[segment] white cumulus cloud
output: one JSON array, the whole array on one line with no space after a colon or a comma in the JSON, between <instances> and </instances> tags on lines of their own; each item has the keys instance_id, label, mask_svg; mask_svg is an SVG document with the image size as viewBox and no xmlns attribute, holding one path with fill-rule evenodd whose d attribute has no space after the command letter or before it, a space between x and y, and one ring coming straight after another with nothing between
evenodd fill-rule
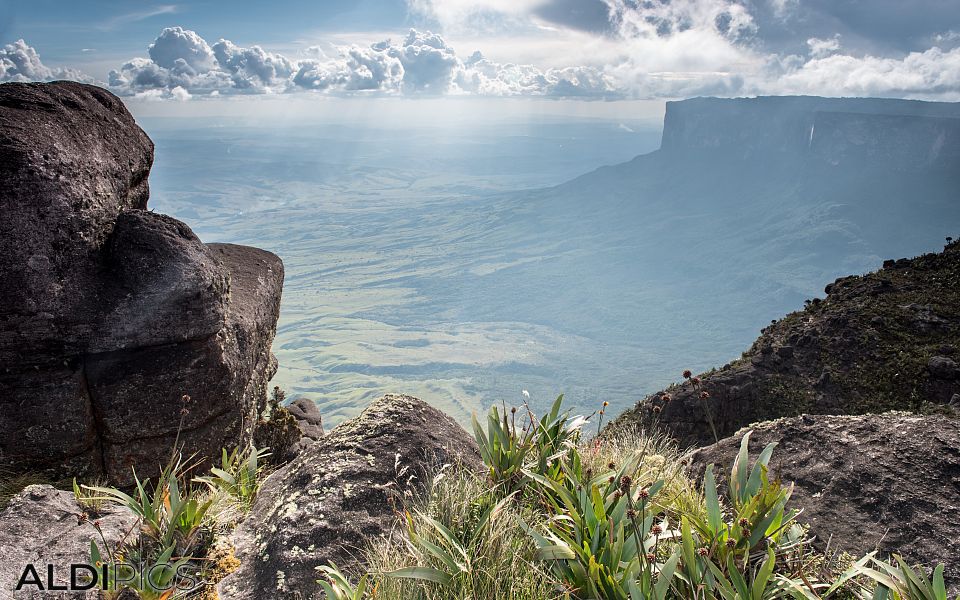
<instances>
[{"instance_id":1,"label":"white cumulus cloud","mask_svg":"<svg viewBox=\"0 0 960 600\"><path fill-rule=\"evenodd\" d=\"M945 51L935 47L923 52L913 52L901 59L870 56L856 57L840 54L836 54L812 59L788 70L766 87L769 91L786 94L811 94L841 96L889 96L915 98L939 98L951 100L960 100L960 48Z\"/></svg>"},{"instance_id":2,"label":"white cumulus cloud","mask_svg":"<svg viewBox=\"0 0 960 600\"><path fill-rule=\"evenodd\" d=\"M22 39L17 40L0 48L0 82L14 82L47 81L62 79L90 82L92 79L78 71L71 69L49 68L43 64L37 51Z\"/></svg>"}]
</instances>

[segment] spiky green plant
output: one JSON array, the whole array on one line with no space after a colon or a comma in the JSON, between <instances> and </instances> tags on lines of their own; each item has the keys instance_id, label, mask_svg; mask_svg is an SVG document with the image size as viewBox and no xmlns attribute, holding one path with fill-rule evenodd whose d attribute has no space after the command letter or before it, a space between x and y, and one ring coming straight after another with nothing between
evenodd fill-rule
<instances>
[{"instance_id":1,"label":"spiky green plant","mask_svg":"<svg viewBox=\"0 0 960 600\"><path fill-rule=\"evenodd\" d=\"M876 558L876 552L872 552L854 563L840 578L841 584L850 581L854 584L847 586L858 600L947 600L947 593L944 578L944 565L940 564L933 571L929 578L922 570L912 567L898 554L892 555L893 563ZM875 585L865 585L864 578Z\"/></svg>"},{"instance_id":2,"label":"spiky green plant","mask_svg":"<svg viewBox=\"0 0 960 600\"><path fill-rule=\"evenodd\" d=\"M81 489L95 492L97 500L113 502L127 509L141 521L141 534L162 549L173 547L181 554L188 554L196 540L212 502L211 498L203 498L185 479L185 469L181 458L175 457L163 468L155 484L151 485L150 479L141 481L134 470L135 492L132 496L118 489L111 487L81 485Z\"/></svg>"},{"instance_id":3,"label":"spiky green plant","mask_svg":"<svg viewBox=\"0 0 960 600\"><path fill-rule=\"evenodd\" d=\"M768 476L768 464L776 444L768 444L750 469L748 447L751 433L747 432L742 439L739 452L733 464L728 484L728 499L729 511L725 514L720 499L712 465L706 468L703 486L706 504L706 518L690 517L690 523L700 539L721 566L726 565L729 558L746 569L751 556L758 550L760 544L776 544L793 523L796 513L786 508L792 491L792 486L785 486L778 480L771 481Z\"/></svg>"},{"instance_id":4,"label":"spiky green plant","mask_svg":"<svg viewBox=\"0 0 960 600\"><path fill-rule=\"evenodd\" d=\"M320 572L327 577L317 581L326 594L327 600L362 600L367 597L367 591L369 586L370 576L365 574L361 577L355 586L349 579L335 564L331 563L330 565L324 565L319 567Z\"/></svg>"},{"instance_id":5,"label":"spiky green plant","mask_svg":"<svg viewBox=\"0 0 960 600\"><path fill-rule=\"evenodd\" d=\"M90 553L90 565L97 565L100 575L97 586L107 600L118 598L123 589L133 590L141 600L167 600L174 597L178 593L177 584L181 568L189 564L191 559L187 557L174 557L175 545L171 545L164 549L152 560L142 564L137 561L121 561L116 554L109 551L104 540L104 550L102 551L95 540L91 540Z\"/></svg>"},{"instance_id":6,"label":"spiky green plant","mask_svg":"<svg viewBox=\"0 0 960 600\"><path fill-rule=\"evenodd\" d=\"M264 465L262 460L270 455L266 449L259 449L251 445L241 451L239 447L234 449L229 454L225 448L221 452L220 467L211 467L211 476L197 477L196 480L205 484L213 491L220 491L236 501L241 508L246 510L252 505L262 482Z\"/></svg>"},{"instance_id":7,"label":"spiky green plant","mask_svg":"<svg viewBox=\"0 0 960 600\"><path fill-rule=\"evenodd\" d=\"M654 508L653 499L663 484L659 481L648 489L633 489L627 476L617 476L611 473L603 473L582 482L570 477L565 485L539 475L531 476L542 487L551 517L546 521L544 534L531 527L526 528L539 546L538 556L549 564L568 592L578 598L601 598L613 600L665 599L679 556L674 552L662 563L657 562L657 544L671 536L666 523Z\"/></svg>"}]
</instances>

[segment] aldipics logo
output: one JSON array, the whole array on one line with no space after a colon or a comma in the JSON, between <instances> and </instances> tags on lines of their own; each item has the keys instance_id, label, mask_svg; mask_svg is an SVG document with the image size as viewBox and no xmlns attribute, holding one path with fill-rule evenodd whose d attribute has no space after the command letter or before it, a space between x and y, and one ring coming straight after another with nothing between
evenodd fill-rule
<instances>
[{"instance_id":1,"label":"aldipics logo","mask_svg":"<svg viewBox=\"0 0 960 600\"><path fill-rule=\"evenodd\" d=\"M97 545L91 541L91 563L75 563L67 565L41 564L28 563L24 566L14 589L19 591L47 592L100 590L110 592L130 588L147 597L168 598L175 592L190 592L200 585L187 558L173 559L172 547L153 562L140 564L116 559L106 562L102 560Z\"/></svg>"}]
</instances>

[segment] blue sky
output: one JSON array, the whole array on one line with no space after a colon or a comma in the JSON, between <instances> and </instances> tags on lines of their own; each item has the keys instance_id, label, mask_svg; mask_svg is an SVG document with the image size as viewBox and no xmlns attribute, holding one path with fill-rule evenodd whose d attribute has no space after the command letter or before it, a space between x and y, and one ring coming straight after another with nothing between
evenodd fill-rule
<instances>
[{"instance_id":1,"label":"blue sky","mask_svg":"<svg viewBox=\"0 0 960 600\"><path fill-rule=\"evenodd\" d=\"M700 95L813 94L960 100L960 2L949 0L537 0L288 0L276 2L71 2L0 2L0 80L19 81L64 77L100 83L129 98L181 101L217 97L308 93L339 96L395 96L423 98L443 96L528 97L576 100L659 100Z\"/></svg>"}]
</instances>

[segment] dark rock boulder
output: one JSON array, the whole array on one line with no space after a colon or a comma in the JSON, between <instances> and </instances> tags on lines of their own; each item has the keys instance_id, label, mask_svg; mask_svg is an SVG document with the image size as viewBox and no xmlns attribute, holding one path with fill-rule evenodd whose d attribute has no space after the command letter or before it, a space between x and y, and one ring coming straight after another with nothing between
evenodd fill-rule
<instances>
[{"instance_id":1,"label":"dark rock boulder","mask_svg":"<svg viewBox=\"0 0 960 600\"><path fill-rule=\"evenodd\" d=\"M478 450L471 436L447 416L419 400L407 396L387 395L371 404L359 416L336 427L330 433L301 452L295 460L267 478L247 519L238 527L232 538L241 567L219 584L219 594L224 600L263 598L309 598L321 596L316 567L334 562L343 569L354 570L359 566L364 545L389 531L397 522L397 515L389 499L422 490L429 475L442 465L458 462L480 470Z\"/></svg>"},{"instance_id":2,"label":"dark rock boulder","mask_svg":"<svg viewBox=\"0 0 960 600\"><path fill-rule=\"evenodd\" d=\"M266 401L266 384L277 367L270 351L279 309L283 272L279 257L261 250L221 244L204 245L184 223L146 210L153 145L116 97L95 86L61 82L50 84L0 84L0 160L8 169L0 182L0 249L6 258L0 265L0 357L4 363L0 383L0 468L11 471L44 470L52 475L101 473L118 482L130 481L131 467L148 476L170 451L176 438L185 443L186 454L217 455L221 446L249 441Z\"/></svg>"},{"instance_id":3,"label":"dark rock boulder","mask_svg":"<svg viewBox=\"0 0 960 600\"><path fill-rule=\"evenodd\" d=\"M149 193L147 178L153 159L153 143L137 125L120 100L102 88L60 81L54 84L29 84L11 83L0 85L0 163L5 167L0 183L0 271L4 284L0 290L0 357L6 364L24 354L56 361L65 353L84 351L97 313L98 271L102 263L102 250L121 210L146 208Z\"/></svg>"},{"instance_id":4,"label":"dark rock boulder","mask_svg":"<svg viewBox=\"0 0 960 600\"><path fill-rule=\"evenodd\" d=\"M751 425L750 453L753 458L769 443L778 443L770 463L772 475L795 484L791 505L802 510L800 520L809 524L821 550L829 542L830 548L860 555L875 549L900 553L910 562L932 566L944 562L947 581L960 592L960 419L955 417L887 413L875 415L851 416L806 415ZM728 474L747 428L717 444L701 448L692 455L692 473L701 476L707 464L714 463L718 474Z\"/></svg>"},{"instance_id":5,"label":"dark rock boulder","mask_svg":"<svg viewBox=\"0 0 960 600\"><path fill-rule=\"evenodd\" d=\"M928 361L928 369L932 377L944 380L954 380L960 377L960 369L955 361L947 357L941 356L935 356Z\"/></svg>"},{"instance_id":6,"label":"dark rock boulder","mask_svg":"<svg viewBox=\"0 0 960 600\"><path fill-rule=\"evenodd\" d=\"M0 597L20 600L97 597L94 591L87 596L77 592L38 591L34 586L15 592L16 585L27 564L34 564L41 578L46 581L46 564L55 565L55 583L63 586L70 580L69 564L90 564L90 543L92 539L103 546L100 536L89 520L82 522L78 517L82 511L76 502L72 493L59 490L47 485L33 485L26 488L12 499L0 515L0 577ZM138 522L131 512L108 506L92 517L98 521L106 541L112 546L129 535Z\"/></svg>"},{"instance_id":7,"label":"dark rock boulder","mask_svg":"<svg viewBox=\"0 0 960 600\"><path fill-rule=\"evenodd\" d=\"M614 420L607 430L657 422L685 445L701 445L715 442L713 429L723 438L749 423L805 413L824 414L861 414L895 410L915 411L924 407L948 404L960 390L960 376L953 350L960 347L960 243L952 242L942 252L888 262L883 269L866 275L841 278L827 286L827 298L810 300L806 308L768 326L741 359L649 397Z\"/></svg>"},{"instance_id":8,"label":"dark rock boulder","mask_svg":"<svg viewBox=\"0 0 960 600\"><path fill-rule=\"evenodd\" d=\"M119 214L105 251L106 270L101 278L104 288L100 301L104 306L86 348L89 353L107 352L119 349L157 346L207 338L217 333L223 326L227 310L229 286L229 273L209 248L201 242L185 224L168 216L140 210L130 210Z\"/></svg>"},{"instance_id":9,"label":"dark rock boulder","mask_svg":"<svg viewBox=\"0 0 960 600\"><path fill-rule=\"evenodd\" d=\"M321 413L315 402L307 398L302 397L294 400L286 407L289 412L297 421L303 437L302 443L305 444L321 439L325 434L323 426Z\"/></svg>"}]
</instances>

